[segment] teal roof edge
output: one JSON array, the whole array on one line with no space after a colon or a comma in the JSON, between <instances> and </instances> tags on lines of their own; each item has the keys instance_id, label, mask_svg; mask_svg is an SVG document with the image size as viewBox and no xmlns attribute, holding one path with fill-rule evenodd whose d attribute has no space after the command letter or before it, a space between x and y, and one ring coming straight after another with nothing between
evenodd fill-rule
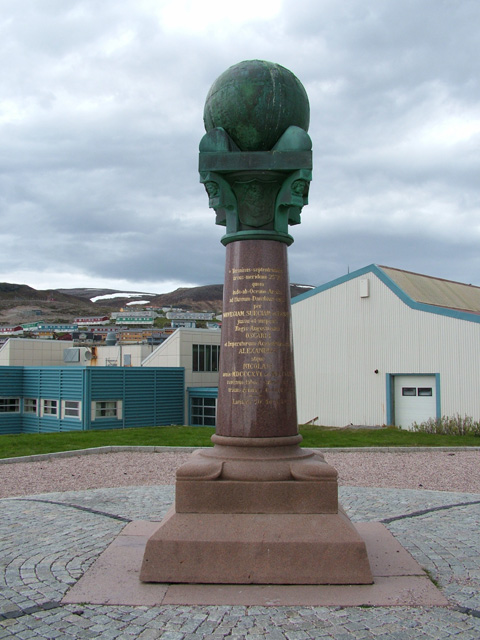
<instances>
[{"instance_id":1,"label":"teal roof edge","mask_svg":"<svg viewBox=\"0 0 480 640\"><path fill-rule=\"evenodd\" d=\"M376 264L372 264L335 279L300 295L292 299L292 305L349 281L359 277L368 273L372 273L378 277L387 287L409 307L416 310L475 323L480 323L480 315L475 314L444 307L417 302L409 296Z\"/></svg>"}]
</instances>

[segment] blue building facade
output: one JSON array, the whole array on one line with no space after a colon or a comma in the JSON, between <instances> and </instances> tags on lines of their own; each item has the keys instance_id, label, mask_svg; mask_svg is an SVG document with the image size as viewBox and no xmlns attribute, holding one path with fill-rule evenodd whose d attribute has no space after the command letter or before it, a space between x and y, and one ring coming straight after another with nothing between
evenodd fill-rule
<instances>
[{"instance_id":1,"label":"blue building facade","mask_svg":"<svg viewBox=\"0 0 480 640\"><path fill-rule=\"evenodd\" d=\"M184 424L184 367L59 367L9 366L0 368L0 434L40 433L124 428Z\"/></svg>"}]
</instances>

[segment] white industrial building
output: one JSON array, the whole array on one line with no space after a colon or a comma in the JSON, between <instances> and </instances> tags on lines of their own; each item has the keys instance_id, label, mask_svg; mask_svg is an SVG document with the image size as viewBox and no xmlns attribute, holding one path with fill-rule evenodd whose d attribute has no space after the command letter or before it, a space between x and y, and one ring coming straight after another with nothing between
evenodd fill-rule
<instances>
[{"instance_id":1,"label":"white industrial building","mask_svg":"<svg viewBox=\"0 0 480 640\"><path fill-rule=\"evenodd\" d=\"M480 421L480 287L473 286L381 266L370 265L292 299L292 309L298 413L300 423L313 422L330 426L394 424L405 428L431 417L466 415Z\"/></svg>"}]
</instances>

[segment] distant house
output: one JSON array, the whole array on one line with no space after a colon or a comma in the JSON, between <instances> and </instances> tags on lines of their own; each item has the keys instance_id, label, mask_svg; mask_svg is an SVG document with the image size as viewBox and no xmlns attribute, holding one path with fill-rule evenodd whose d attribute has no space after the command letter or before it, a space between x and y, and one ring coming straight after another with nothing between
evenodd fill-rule
<instances>
[{"instance_id":1,"label":"distant house","mask_svg":"<svg viewBox=\"0 0 480 640\"><path fill-rule=\"evenodd\" d=\"M109 316L103 315L105 316L85 317L81 317L75 318L73 322L77 325L83 327L108 324L110 320Z\"/></svg>"},{"instance_id":2,"label":"distant house","mask_svg":"<svg viewBox=\"0 0 480 640\"><path fill-rule=\"evenodd\" d=\"M58 333L67 332L71 332L77 330L78 328L77 324L54 324L38 323L36 331L40 334L43 332Z\"/></svg>"},{"instance_id":3,"label":"distant house","mask_svg":"<svg viewBox=\"0 0 480 640\"><path fill-rule=\"evenodd\" d=\"M146 326L153 325L156 315L156 313L152 311L140 311L136 312L130 311L123 312L118 312L112 313L112 319L115 319L115 323L118 325L139 325Z\"/></svg>"},{"instance_id":4,"label":"distant house","mask_svg":"<svg viewBox=\"0 0 480 640\"><path fill-rule=\"evenodd\" d=\"M14 325L16 326L4 326L0 327L0 337L4 337L2 336L8 337L23 334L24 330L22 326L18 325Z\"/></svg>"},{"instance_id":5,"label":"distant house","mask_svg":"<svg viewBox=\"0 0 480 640\"><path fill-rule=\"evenodd\" d=\"M52 339L61 334L65 334L66 333L71 334L79 328L76 324L54 324L38 323L37 328L32 331L35 335L42 339Z\"/></svg>"},{"instance_id":6,"label":"distant house","mask_svg":"<svg viewBox=\"0 0 480 640\"><path fill-rule=\"evenodd\" d=\"M175 311L168 311L165 315L167 319L176 320L190 321L195 320L208 321L212 320L215 314L212 312L197 312Z\"/></svg>"},{"instance_id":7,"label":"distant house","mask_svg":"<svg viewBox=\"0 0 480 640\"><path fill-rule=\"evenodd\" d=\"M446 415L465 414L480 421L480 287L473 286L382 266L370 265L319 287L293 299L292 310L298 414L300 423L313 422L330 426L391 424L409 428L413 423Z\"/></svg>"}]
</instances>

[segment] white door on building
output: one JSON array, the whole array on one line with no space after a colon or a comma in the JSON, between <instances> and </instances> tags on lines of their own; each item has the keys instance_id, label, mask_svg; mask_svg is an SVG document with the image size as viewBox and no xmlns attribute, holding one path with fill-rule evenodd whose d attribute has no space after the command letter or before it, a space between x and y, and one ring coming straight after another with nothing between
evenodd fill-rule
<instances>
[{"instance_id":1,"label":"white door on building","mask_svg":"<svg viewBox=\"0 0 480 640\"><path fill-rule=\"evenodd\" d=\"M395 425L407 429L411 428L413 422L420 423L430 418L436 419L436 376L395 375L394 378L394 407Z\"/></svg>"}]
</instances>

